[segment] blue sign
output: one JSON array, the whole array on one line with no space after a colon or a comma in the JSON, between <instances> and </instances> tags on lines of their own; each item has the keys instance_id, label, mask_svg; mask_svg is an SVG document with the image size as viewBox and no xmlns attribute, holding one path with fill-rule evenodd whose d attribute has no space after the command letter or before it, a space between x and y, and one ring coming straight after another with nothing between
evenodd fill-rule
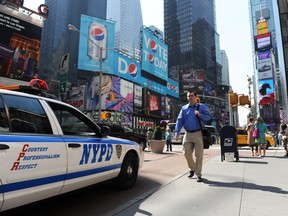
<instances>
[{"instance_id":1,"label":"blue sign","mask_svg":"<svg viewBox=\"0 0 288 216\"><path fill-rule=\"evenodd\" d=\"M123 78L133 82L136 83L141 84L141 68L140 63L132 59L125 55L121 54L116 51L115 52L114 58L115 56L114 63L114 70L111 71L112 74Z\"/></svg>"},{"instance_id":2,"label":"blue sign","mask_svg":"<svg viewBox=\"0 0 288 216\"><path fill-rule=\"evenodd\" d=\"M102 61L102 70L104 73L113 70L114 48L115 24L104 20L89 16L85 15L81 15L80 38L79 45L78 68L83 70L94 71L100 71L100 61ZM100 53L100 47L102 47L102 53Z\"/></svg>"},{"instance_id":3,"label":"blue sign","mask_svg":"<svg viewBox=\"0 0 288 216\"><path fill-rule=\"evenodd\" d=\"M168 49L167 45L163 43L160 39L153 35L153 33L148 30L149 29L143 28L142 47L142 70L144 70L166 81L167 81L168 75Z\"/></svg>"}]
</instances>

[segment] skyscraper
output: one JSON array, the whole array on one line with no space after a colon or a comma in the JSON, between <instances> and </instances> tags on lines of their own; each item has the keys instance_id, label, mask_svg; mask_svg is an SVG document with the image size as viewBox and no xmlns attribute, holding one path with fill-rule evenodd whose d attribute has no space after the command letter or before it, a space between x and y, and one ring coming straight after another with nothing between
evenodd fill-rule
<instances>
[{"instance_id":1,"label":"skyscraper","mask_svg":"<svg viewBox=\"0 0 288 216\"><path fill-rule=\"evenodd\" d=\"M213 0L192 0L188 1L178 0L164 0L164 29L165 41L168 46L168 65L169 69L168 73L168 77L179 82L179 89L180 95L186 95L184 92L191 89L196 90L198 94L210 96L216 96L217 84L216 44L215 1ZM212 114L217 115L218 109L209 101L205 101L211 105ZM186 102L186 97L183 96L184 101ZM205 102L201 98L201 102Z\"/></svg>"},{"instance_id":2,"label":"skyscraper","mask_svg":"<svg viewBox=\"0 0 288 216\"><path fill-rule=\"evenodd\" d=\"M254 65L254 74L256 78L257 93L255 102L258 113L272 126L271 130L277 130L279 129L277 125L280 121L279 116L279 111L284 110L287 114L287 97L286 80L282 78L285 77L285 68L282 43L280 23L279 22L279 14L277 2L272 0L249 0L251 34L252 41L254 41L254 37L262 37L266 33L271 36L271 47L260 50L256 42L253 48L253 59L255 60ZM259 23L267 21L267 30L263 33L259 27ZM270 88L265 93L265 95L261 93L262 88L266 83L270 84ZM264 58L262 56L263 51L269 52L269 56ZM272 100L266 100L267 96L274 99ZM271 66L265 68L265 65Z\"/></svg>"},{"instance_id":3,"label":"skyscraper","mask_svg":"<svg viewBox=\"0 0 288 216\"><path fill-rule=\"evenodd\" d=\"M204 89L205 94L211 95L217 84L216 73L215 31L215 4L214 0L205 0L201 1L195 0L188 1L174 0L164 0L164 29L165 41L169 47L168 54L169 74L169 78L179 81L180 87L180 92L193 88L200 91Z\"/></svg>"},{"instance_id":4,"label":"skyscraper","mask_svg":"<svg viewBox=\"0 0 288 216\"><path fill-rule=\"evenodd\" d=\"M141 7L140 0L107 0L107 14L106 18L115 21L115 47L128 55L137 59L140 59L140 48L141 36L140 31L143 24Z\"/></svg>"},{"instance_id":5,"label":"skyscraper","mask_svg":"<svg viewBox=\"0 0 288 216\"><path fill-rule=\"evenodd\" d=\"M79 34L73 34L68 29L68 24L72 24L78 28L80 27L80 18L81 14L97 17L102 19L106 19L106 0L87 0L83 1L79 0L74 0L73 3L68 0L55 1L53 0L46 0L45 3L49 8L49 15L48 19L44 21L41 44L40 72L39 74L42 79L59 80L60 64L62 56L69 53L69 67L68 80L72 83L78 83L77 76L78 48Z\"/></svg>"}]
</instances>

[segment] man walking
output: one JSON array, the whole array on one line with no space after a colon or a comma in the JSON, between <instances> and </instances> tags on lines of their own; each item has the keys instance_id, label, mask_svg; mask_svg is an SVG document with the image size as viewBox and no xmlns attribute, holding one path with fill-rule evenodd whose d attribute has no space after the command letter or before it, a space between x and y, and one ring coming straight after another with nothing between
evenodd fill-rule
<instances>
[{"instance_id":1,"label":"man walking","mask_svg":"<svg viewBox=\"0 0 288 216\"><path fill-rule=\"evenodd\" d=\"M190 102L182 107L178 116L175 129L175 137L177 141L182 127L186 130L183 140L183 147L184 153L188 166L190 169L190 175L187 177L192 178L195 172L197 182L202 182L202 175L203 153L203 143L202 132L201 130L204 126L204 122L211 119L211 115L208 109L205 105L200 103L196 103L196 97L197 95L195 91L191 91L187 93L187 100ZM195 159L194 161L193 154L195 149ZM201 126L199 123L199 118L200 118Z\"/></svg>"}]
</instances>

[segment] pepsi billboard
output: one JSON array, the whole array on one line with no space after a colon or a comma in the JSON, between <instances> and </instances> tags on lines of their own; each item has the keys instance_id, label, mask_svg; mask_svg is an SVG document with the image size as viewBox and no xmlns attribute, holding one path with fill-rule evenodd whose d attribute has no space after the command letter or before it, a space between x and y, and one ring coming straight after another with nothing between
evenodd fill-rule
<instances>
[{"instance_id":1,"label":"pepsi billboard","mask_svg":"<svg viewBox=\"0 0 288 216\"><path fill-rule=\"evenodd\" d=\"M117 52L118 51L115 51L114 60L114 70L108 72L114 73L113 74L115 75L136 83L141 84L141 68L140 63L132 59L127 56Z\"/></svg>"},{"instance_id":2,"label":"pepsi billboard","mask_svg":"<svg viewBox=\"0 0 288 216\"><path fill-rule=\"evenodd\" d=\"M113 69L114 63L113 65L114 53L114 45L115 25L114 23L97 18L85 15L81 15L80 33L79 46L78 65L78 69L90 71L100 71L100 61L102 61L102 71L111 73ZM100 47L102 47L102 57L100 51Z\"/></svg>"},{"instance_id":3,"label":"pepsi billboard","mask_svg":"<svg viewBox=\"0 0 288 216\"><path fill-rule=\"evenodd\" d=\"M173 80L168 78L167 83L167 95L173 96L174 97L179 98L179 83Z\"/></svg>"},{"instance_id":4,"label":"pepsi billboard","mask_svg":"<svg viewBox=\"0 0 288 216\"><path fill-rule=\"evenodd\" d=\"M143 27L142 30L142 62L142 70L144 70L165 81L167 81L168 75L168 48L166 44L165 44L150 31L146 28Z\"/></svg>"}]
</instances>

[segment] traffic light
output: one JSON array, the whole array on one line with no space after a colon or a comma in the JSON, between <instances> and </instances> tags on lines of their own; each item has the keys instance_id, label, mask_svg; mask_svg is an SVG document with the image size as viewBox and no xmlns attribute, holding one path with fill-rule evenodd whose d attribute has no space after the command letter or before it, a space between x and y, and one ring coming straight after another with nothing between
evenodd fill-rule
<instances>
[{"instance_id":1,"label":"traffic light","mask_svg":"<svg viewBox=\"0 0 288 216\"><path fill-rule=\"evenodd\" d=\"M101 119L106 120L106 119L110 119L111 117L111 113L109 112L101 112Z\"/></svg>"},{"instance_id":2,"label":"traffic light","mask_svg":"<svg viewBox=\"0 0 288 216\"><path fill-rule=\"evenodd\" d=\"M249 99L247 95L243 95L239 97L239 104L242 105L247 105L245 104L249 105L250 103Z\"/></svg>"},{"instance_id":3,"label":"traffic light","mask_svg":"<svg viewBox=\"0 0 288 216\"><path fill-rule=\"evenodd\" d=\"M234 105L238 104L238 94L234 93L229 95L230 99L230 104Z\"/></svg>"},{"instance_id":4,"label":"traffic light","mask_svg":"<svg viewBox=\"0 0 288 216\"><path fill-rule=\"evenodd\" d=\"M115 96L114 92L111 92L110 95L110 101L114 102L113 101L115 100Z\"/></svg>"}]
</instances>

